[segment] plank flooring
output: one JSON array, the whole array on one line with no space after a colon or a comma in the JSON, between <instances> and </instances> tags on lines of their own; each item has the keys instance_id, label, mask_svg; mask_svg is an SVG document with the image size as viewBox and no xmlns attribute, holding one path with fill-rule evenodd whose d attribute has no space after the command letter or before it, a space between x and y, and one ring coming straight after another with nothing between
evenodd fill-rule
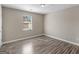
<instances>
[{"instance_id":1,"label":"plank flooring","mask_svg":"<svg viewBox=\"0 0 79 59\"><path fill-rule=\"evenodd\" d=\"M5 52L5 54L79 54L79 46L78 46L65 42L52 38L45 36L39 36L41 37L37 37L29 39L24 40L11 43L6 44L2 46L2 48L0 50L1 51Z\"/></svg>"}]
</instances>

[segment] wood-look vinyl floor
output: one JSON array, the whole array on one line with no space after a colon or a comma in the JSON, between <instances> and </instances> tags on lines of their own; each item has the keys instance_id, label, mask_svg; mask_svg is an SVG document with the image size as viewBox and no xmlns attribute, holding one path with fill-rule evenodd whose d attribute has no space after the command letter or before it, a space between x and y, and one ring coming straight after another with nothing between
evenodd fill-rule
<instances>
[{"instance_id":1,"label":"wood-look vinyl floor","mask_svg":"<svg viewBox=\"0 0 79 59\"><path fill-rule=\"evenodd\" d=\"M8 54L79 54L79 46L74 45L69 43L64 42L56 39L50 38L46 36L39 36L41 37L37 37L33 38L20 41L18 41L16 42L3 45L3 46L0 50L1 51L5 51L7 55Z\"/></svg>"}]
</instances>

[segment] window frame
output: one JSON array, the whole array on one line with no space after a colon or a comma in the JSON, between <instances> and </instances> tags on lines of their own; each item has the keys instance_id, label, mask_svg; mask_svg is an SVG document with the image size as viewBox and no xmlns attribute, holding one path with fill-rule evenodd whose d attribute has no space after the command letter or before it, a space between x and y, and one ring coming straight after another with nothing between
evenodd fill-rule
<instances>
[{"instance_id":1,"label":"window frame","mask_svg":"<svg viewBox=\"0 0 79 59\"><path fill-rule=\"evenodd\" d=\"M25 15L24 14L23 19L22 21L23 21L23 29L21 30L26 31L32 31L32 19L33 20L31 15ZM28 23L26 22L28 21L24 19L24 16L26 18L27 17L31 17L31 21L28 22L29 24L28 26L30 26L27 28L24 27L25 25L24 24ZM30 27L31 26L31 29ZM30 23L31 23L31 24L30 24Z\"/></svg>"}]
</instances>

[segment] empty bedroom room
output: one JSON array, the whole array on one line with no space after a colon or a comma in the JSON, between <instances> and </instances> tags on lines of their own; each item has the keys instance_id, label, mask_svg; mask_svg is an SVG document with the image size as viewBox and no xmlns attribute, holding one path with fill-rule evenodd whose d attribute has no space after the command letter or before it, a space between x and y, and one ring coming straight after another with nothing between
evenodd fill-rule
<instances>
[{"instance_id":1,"label":"empty bedroom room","mask_svg":"<svg viewBox=\"0 0 79 59\"><path fill-rule=\"evenodd\" d=\"M0 54L79 54L79 5L77 4L1 4L0 7Z\"/></svg>"}]
</instances>

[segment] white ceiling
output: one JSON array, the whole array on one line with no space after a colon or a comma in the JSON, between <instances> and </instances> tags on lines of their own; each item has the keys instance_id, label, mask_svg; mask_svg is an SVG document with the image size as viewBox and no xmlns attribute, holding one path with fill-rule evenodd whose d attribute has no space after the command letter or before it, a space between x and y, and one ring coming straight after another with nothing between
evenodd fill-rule
<instances>
[{"instance_id":1,"label":"white ceiling","mask_svg":"<svg viewBox=\"0 0 79 59\"><path fill-rule=\"evenodd\" d=\"M6 7L13 8L22 10L32 12L43 14L47 14L53 12L59 11L65 9L75 6L79 6L76 4L45 4L45 7L41 7L40 4L4 4L1 6Z\"/></svg>"}]
</instances>

